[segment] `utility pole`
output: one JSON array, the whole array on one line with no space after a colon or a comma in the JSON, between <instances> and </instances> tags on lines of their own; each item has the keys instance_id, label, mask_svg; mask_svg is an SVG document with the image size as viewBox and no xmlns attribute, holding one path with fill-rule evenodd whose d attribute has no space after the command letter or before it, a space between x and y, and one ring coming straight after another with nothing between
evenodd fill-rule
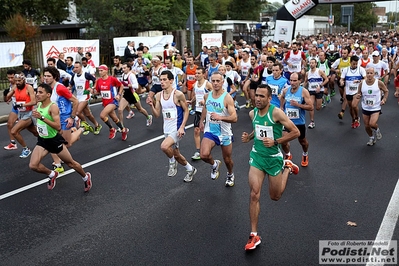
<instances>
[{"instance_id":1,"label":"utility pole","mask_svg":"<svg viewBox=\"0 0 399 266\"><path fill-rule=\"evenodd\" d=\"M330 19L332 19L332 4L330 4ZM332 34L332 20L331 23L328 25L330 25L329 29L329 33Z\"/></svg>"},{"instance_id":2,"label":"utility pole","mask_svg":"<svg viewBox=\"0 0 399 266\"><path fill-rule=\"evenodd\" d=\"M193 0L190 0L190 45L193 55L195 55L194 46L194 17L193 4Z\"/></svg>"}]
</instances>

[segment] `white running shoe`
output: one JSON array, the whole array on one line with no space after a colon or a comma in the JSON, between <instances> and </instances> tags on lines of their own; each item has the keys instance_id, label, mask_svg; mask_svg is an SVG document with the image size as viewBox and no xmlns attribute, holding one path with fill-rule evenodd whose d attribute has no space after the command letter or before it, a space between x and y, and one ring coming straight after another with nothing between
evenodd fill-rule
<instances>
[{"instance_id":1,"label":"white running shoe","mask_svg":"<svg viewBox=\"0 0 399 266\"><path fill-rule=\"evenodd\" d=\"M173 161L175 162L169 164L168 176L171 177L175 176L177 173L177 161Z\"/></svg>"},{"instance_id":2,"label":"white running shoe","mask_svg":"<svg viewBox=\"0 0 399 266\"><path fill-rule=\"evenodd\" d=\"M219 174L219 170L221 163L221 161L219 160L215 160L215 161L217 164L216 168L213 168L213 166L211 166L211 178L212 180L216 180L219 176L220 172Z\"/></svg>"}]
</instances>

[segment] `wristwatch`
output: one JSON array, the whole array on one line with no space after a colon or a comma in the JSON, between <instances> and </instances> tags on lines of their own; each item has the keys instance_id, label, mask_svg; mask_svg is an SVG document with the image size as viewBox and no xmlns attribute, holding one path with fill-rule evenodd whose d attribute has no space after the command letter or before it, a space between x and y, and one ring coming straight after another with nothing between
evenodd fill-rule
<instances>
[{"instance_id":1,"label":"wristwatch","mask_svg":"<svg viewBox=\"0 0 399 266\"><path fill-rule=\"evenodd\" d=\"M40 120L44 121L45 117L43 115L42 117L41 115Z\"/></svg>"},{"instance_id":2,"label":"wristwatch","mask_svg":"<svg viewBox=\"0 0 399 266\"><path fill-rule=\"evenodd\" d=\"M278 146L278 144L279 144L277 140L274 140L274 146Z\"/></svg>"},{"instance_id":3,"label":"wristwatch","mask_svg":"<svg viewBox=\"0 0 399 266\"><path fill-rule=\"evenodd\" d=\"M71 115L70 118L75 119L76 116Z\"/></svg>"}]
</instances>

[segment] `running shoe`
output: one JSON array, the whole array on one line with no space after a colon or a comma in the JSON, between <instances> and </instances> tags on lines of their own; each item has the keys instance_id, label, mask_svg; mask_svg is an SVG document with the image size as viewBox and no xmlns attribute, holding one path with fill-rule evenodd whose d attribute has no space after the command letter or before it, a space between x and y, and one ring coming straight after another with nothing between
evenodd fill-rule
<instances>
[{"instance_id":1,"label":"running shoe","mask_svg":"<svg viewBox=\"0 0 399 266\"><path fill-rule=\"evenodd\" d=\"M18 157L22 158L26 158L31 154L31 150L28 148L23 148L20 156Z\"/></svg>"},{"instance_id":2,"label":"running shoe","mask_svg":"<svg viewBox=\"0 0 399 266\"><path fill-rule=\"evenodd\" d=\"M55 174L51 179L49 176L49 180L47 186L48 189L51 190L55 187L56 183L56 179L59 173L57 172L55 172Z\"/></svg>"},{"instance_id":3,"label":"running shoe","mask_svg":"<svg viewBox=\"0 0 399 266\"><path fill-rule=\"evenodd\" d=\"M90 131L90 125L85 121L81 121L80 123L80 127L84 128L84 131Z\"/></svg>"},{"instance_id":4,"label":"running shoe","mask_svg":"<svg viewBox=\"0 0 399 266\"><path fill-rule=\"evenodd\" d=\"M378 140L382 139L382 135L379 128L378 127L376 131L375 129L375 135L377 140Z\"/></svg>"},{"instance_id":5,"label":"running shoe","mask_svg":"<svg viewBox=\"0 0 399 266\"><path fill-rule=\"evenodd\" d=\"M292 154L288 155L286 155L284 156L284 160L292 160Z\"/></svg>"},{"instance_id":6,"label":"running shoe","mask_svg":"<svg viewBox=\"0 0 399 266\"><path fill-rule=\"evenodd\" d=\"M301 166L303 167L307 167L308 165L308 156L303 155L302 157Z\"/></svg>"},{"instance_id":7,"label":"running shoe","mask_svg":"<svg viewBox=\"0 0 399 266\"><path fill-rule=\"evenodd\" d=\"M122 139L124 142L127 138L129 130L128 128L124 128L124 130L122 132Z\"/></svg>"},{"instance_id":8,"label":"running shoe","mask_svg":"<svg viewBox=\"0 0 399 266\"><path fill-rule=\"evenodd\" d=\"M251 103L250 102L246 102L245 108L247 109L250 108Z\"/></svg>"},{"instance_id":9,"label":"running shoe","mask_svg":"<svg viewBox=\"0 0 399 266\"><path fill-rule=\"evenodd\" d=\"M368 143L367 141L367 146L373 146L375 144L376 140L374 137L370 137Z\"/></svg>"},{"instance_id":10,"label":"running shoe","mask_svg":"<svg viewBox=\"0 0 399 266\"><path fill-rule=\"evenodd\" d=\"M187 173L185 177L184 178L184 182L191 182L193 178L193 177L197 172L197 170L194 166L193 169L191 171L187 171Z\"/></svg>"},{"instance_id":11,"label":"running shoe","mask_svg":"<svg viewBox=\"0 0 399 266\"><path fill-rule=\"evenodd\" d=\"M195 110L190 110L189 114L192 115L194 115L195 114Z\"/></svg>"},{"instance_id":12,"label":"running shoe","mask_svg":"<svg viewBox=\"0 0 399 266\"><path fill-rule=\"evenodd\" d=\"M353 128L354 130L355 126L355 122L352 122L351 124L351 128Z\"/></svg>"},{"instance_id":13,"label":"running shoe","mask_svg":"<svg viewBox=\"0 0 399 266\"><path fill-rule=\"evenodd\" d=\"M261 242L261 237L257 235L258 236L256 236L252 234L251 234L248 241L247 240L247 244L245 246L245 250L252 250L256 248Z\"/></svg>"},{"instance_id":14,"label":"running shoe","mask_svg":"<svg viewBox=\"0 0 399 266\"><path fill-rule=\"evenodd\" d=\"M174 163L169 163L169 165L168 176L171 177L175 176L177 173L177 163L178 165L177 161L172 162Z\"/></svg>"},{"instance_id":15,"label":"running shoe","mask_svg":"<svg viewBox=\"0 0 399 266\"><path fill-rule=\"evenodd\" d=\"M338 118L342 120L344 115L344 112L341 111L338 115Z\"/></svg>"},{"instance_id":16,"label":"running shoe","mask_svg":"<svg viewBox=\"0 0 399 266\"><path fill-rule=\"evenodd\" d=\"M94 133L94 135L98 135L100 132L102 128L102 125L99 124L96 128L95 126Z\"/></svg>"},{"instance_id":17,"label":"running shoe","mask_svg":"<svg viewBox=\"0 0 399 266\"><path fill-rule=\"evenodd\" d=\"M353 128L357 128L361 126L360 125L359 119L356 119L353 124Z\"/></svg>"},{"instance_id":18,"label":"running shoe","mask_svg":"<svg viewBox=\"0 0 399 266\"><path fill-rule=\"evenodd\" d=\"M152 125L153 116L151 115L150 114L146 120L147 120L146 123L147 128L148 127Z\"/></svg>"},{"instance_id":19,"label":"running shoe","mask_svg":"<svg viewBox=\"0 0 399 266\"><path fill-rule=\"evenodd\" d=\"M63 173L65 171L62 165L58 166L54 165L53 170L58 173Z\"/></svg>"},{"instance_id":20,"label":"running shoe","mask_svg":"<svg viewBox=\"0 0 399 266\"><path fill-rule=\"evenodd\" d=\"M215 160L216 164L217 164L215 169L214 167L213 169L213 166L211 166L211 178L212 180L216 180L219 176L220 172L219 174L219 170L221 163L221 161L219 160Z\"/></svg>"},{"instance_id":21,"label":"running shoe","mask_svg":"<svg viewBox=\"0 0 399 266\"><path fill-rule=\"evenodd\" d=\"M236 102L235 100L234 105L236 110L240 110L240 107L237 100Z\"/></svg>"},{"instance_id":22,"label":"running shoe","mask_svg":"<svg viewBox=\"0 0 399 266\"><path fill-rule=\"evenodd\" d=\"M312 129L315 128L315 123L313 121L309 123L311 124L308 125L308 128Z\"/></svg>"},{"instance_id":23,"label":"running shoe","mask_svg":"<svg viewBox=\"0 0 399 266\"><path fill-rule=\"evenodd\" d=\"M91 175L88 171L86 174L88 178L86 179L88 180L84 181L84 192L88 192L91 189L92 185Z\"/></svg>"},{"instance_id":24,"label":"running shoe","mask_svg":"<svg viewBox=\"0 0 399 266\"><path fill-rule=\"evenodd\" d=\"M132 111L130 111L128 115L127 114L126 119L130 119L134 117L135 115L136 114Z\"/></svg>"},{"instance_id":25,"label":"running shoe","mask_svg":"<svg viewBox=\"0 0 399 266\"><path fill-rule=\"evenodd\" d=\"M75 119L75 126L76 128L80 128L81 124L81 119L79 118L78 117L76 121Z\"/></svg>"},{"instance_id":26,"label":"running shoe","mask_svg":"<svg viewBox=\"0 0 399 266\"><path fill-rule=\"evenodd\" d=\"M284 160L284 168L289 168L290 172L290 174L292 174L297 175L299 172L299 167L290 160Z\"/></svg>"},{"instance_id":27,"label":"running shoe","mask_svg":"<svg viewBox=\"0 0 399 266\"><path fill-rule=\"evenodd\" d=\"M328 95L326 95L325 99L327 104L329 104L331 101L331 97L329 93Z\"/></svg>"},{"instance_id":28,"label":"running shoe","mask_svg":"<svg viewBox=\"0 0 399 266\"><path fill-rule=\"evenodd\" d=\"M115 128L111 128L110 130L109 139L114 139L116 135L116 129Z\"/></svg>"},{"instance_id":29,"label":"running shoe","mask_svg":"<svg viewBox=\"0 0 399 266\"><path fill-rule=\"evenodd\" d=\"M4 149L7 150L16 150L17 148L17 144L15 143L16 144L12 143L10 143L6 146L4 146Z\"/></svg>"},{"instance_id":30,"label":"running shoe","mask_svg":"<svg viewBox=\"0 0 399 266\"><path fill-rule=\"evenodd\" d=\"M331 92L330 96L331 94L331 97L334 97L336 93L334 88L333 90L332 88Z\"/></svg>"},{"instance_id":31,"label":"running shoe","mask_svg":"<svg viewBox=\"0 0 399 266\"><path fill-rule=\"evenodd\" d=\"M230 174L232 175L227 175L225 185L227 187L233 187L234 185L234 181L235 179L234 174Z\"/></svg>"},{"instance_id":32,"label":"running shoe","mask_svg":"<svg viewBox=\"0 0 399 266\"><path fill-rule=\"evenodd\" d=\"M240 96L243 97L245 96L245 93L242 91L241 90Z\"/></svg>"},{"instance_id":33,"label":"running shoe","mask_svg":"<svg viewBox=\"0 0 399 266\"><path fill-rule=\"evenodd\" d=\"M193 156L190 158L193 160L200 160L201 159L200 154L199 152L195 152Z\"/></svg>"}]
</instances>

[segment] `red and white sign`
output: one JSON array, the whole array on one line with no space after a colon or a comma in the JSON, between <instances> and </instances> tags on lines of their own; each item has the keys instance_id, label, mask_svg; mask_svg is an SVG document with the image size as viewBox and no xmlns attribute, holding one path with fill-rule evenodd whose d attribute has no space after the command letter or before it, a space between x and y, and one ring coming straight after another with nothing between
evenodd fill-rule
<instances>
[{"instance_id":1,"label":"red and white sign","mask_svg":"<svg viewBox=\"0 0 399 266\"><path fill-rule=\"evenodd\" d=\"M73 40L68 40L46 41L42 41L42 50L44 62L46 62L49 57L57 59L60 53L64 53L66 58L70 56L75 60L76 56L79 47L83 47L83 54L89 51L92 55L92 58L91 58L96 66L100 65L100 49L99 40Z\"/></svg>"},{"instance_id":2,"label":"red and white sign","mask_svg":"<svg viewBox=\"0 0 399 266\"><path fill-rule=\"evenodd\" d=\"M162 36L142 37L121 37L115 38L113 39L114 49L115 55L124 56L124 52L125 48L127 45L127 41L134 41L135 43L135 47L137 50L139 42L140 43L142 43L149 48L149 53L153 54L162 54L162 53L164 49L164 45L172 43L174 38L173 35L160 35Z\"/></svg>"},{"instance_id":3,"label":"red and white sign","mask_svg":"<svg viewBox=\"0 0 399 266\"><path fill-rule=\"evenodd\" d=\"M209 48L212 46L221 47L222 41L222 33L209 33L205 34L201 34L202 42L202 46L206 46Z\"/></svg>"},{"instance_id":4,"label":"red and white sign","mask_svg":"<svg viewBox=\"0 0 399 266\"><path fill-rule=\"evenodd\" d=\"M296 19L300 18L302 16L309 10L316 5L312 0L291 0L285 4L285 6L289 13Z\"/></svg>"}]
</instances>

